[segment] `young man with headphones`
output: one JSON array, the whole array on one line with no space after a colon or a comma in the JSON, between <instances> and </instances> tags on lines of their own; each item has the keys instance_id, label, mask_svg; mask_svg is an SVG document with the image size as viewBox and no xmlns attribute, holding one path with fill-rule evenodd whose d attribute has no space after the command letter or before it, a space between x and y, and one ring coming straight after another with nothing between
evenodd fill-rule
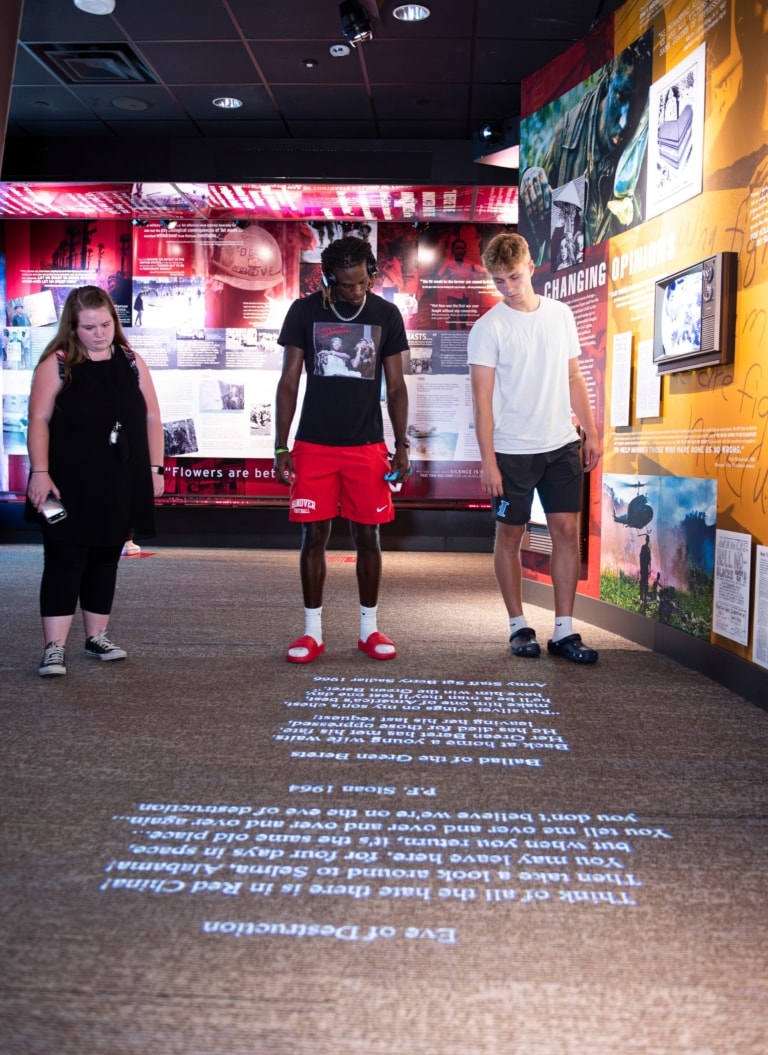
<instances>
[{"instance_id":1,"label":"young man with headphones","mask_svg":"<svg viewBox=\"0 0 768 1055\"><path fill-rule=\"evenodd\" d=\"M305 611L305 633L290 646L285 659L297 663L310 663L325 651L322 629L322 603L326 569L326 549L335 515L347 517L358 556L356 566L360 606L359 649L375 660L390 660L396 656L395 644L377 629L377 608L382 566L379 525L395 518L390 483L396 485L409 475L408 400L401 353L409 349L402 318L397 307L371 292L377 264L367 241L349 235L330 243L321 253L322 289L291 304L277 341L284 349L283 368L276 395L275 471L279 481L290 488L289 519L302 524L300 572ZM395 437L395 450L391 460L384 439L380 397L383 375L388 411ZM288 437L297 406L302 371L306 372L306 387L293 449L288 447ZM365 341L369 359L363 369L359 342Z\"/></svg>"}]
</instances>

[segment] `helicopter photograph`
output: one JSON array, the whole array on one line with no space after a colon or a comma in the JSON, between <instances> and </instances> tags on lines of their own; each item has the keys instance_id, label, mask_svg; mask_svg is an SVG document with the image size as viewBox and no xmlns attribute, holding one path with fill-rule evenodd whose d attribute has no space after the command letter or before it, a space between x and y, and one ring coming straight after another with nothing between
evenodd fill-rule
<instances>
[{"instance_id":1,"label":"helicopter photograph","mask_svg":"<svg viewBox=\"0 0 768 1055\"><path fill-rule=\"evenodd\" d=\"M714 566L717 481L703 478L610 474L604 474L602 499L603 509L601 540L601 599L708 640L711 634L714 587Z\"/></svg>"},{"instance_id":2,"label":"helicopter photograph","mask_svg":"<svg viewBox=\"0 0 768 1055\"><path fill-rule=\"evenodd\" d=\"M646 494L639 490L648 486L644 483L639 481L633 484L626 484L626 488L637 488L637 493L629 502L625 512L618 514L613 510L613 521L637 530L643 530L653 518L654 510Z\"/></svg>"}]
</instances>

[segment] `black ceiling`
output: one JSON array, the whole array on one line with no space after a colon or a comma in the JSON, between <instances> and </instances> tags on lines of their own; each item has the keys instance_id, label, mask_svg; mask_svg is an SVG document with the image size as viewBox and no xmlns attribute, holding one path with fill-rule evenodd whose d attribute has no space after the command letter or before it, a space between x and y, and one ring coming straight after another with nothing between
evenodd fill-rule
<instances>
[{"instance_id":1,"label":"black ceiling","mask_svg":"<svg viewBox=\"0 0 768 1055\"><path fill-rule=\"evenodd\" d=\"M215 139L229 137L277 140L470 140L481 122L502 121L519 113L521 81L560 53L620 6L622 0L426 0L432 16L418 25L399 22L391 15L392 0L361 0L372 13L374 38L341 58L333 58L329 48L343 43L338 0L118 0L113 15L84 14L69 0L26 0L14 73L7 139L67 137ZM244 104L240 110L217 110L211 100L222 95L239 97ZM119 69L128 71L126 79L103 83ZM302 63L309 58L318 62L311 70ZM81 80L69 84L64 70Z\"/></svg>"}]
</instances>

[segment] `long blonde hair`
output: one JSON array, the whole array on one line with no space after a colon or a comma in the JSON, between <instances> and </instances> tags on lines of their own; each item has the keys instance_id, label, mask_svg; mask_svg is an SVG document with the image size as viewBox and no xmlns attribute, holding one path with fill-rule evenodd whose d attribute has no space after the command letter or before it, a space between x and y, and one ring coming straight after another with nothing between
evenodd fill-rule
<instances>
[{"instance_id":1,"label":"long blonde hair","mask_svg":"<svg viewBox=\"0 0 768 1055\"><path fill-rule=\"evenodd\" d=\"M118 317L114 303L108 293L96 286L87 285L72 289L68 295L61 312L57 333L45 348L40 357L39 363L58 352L64 352L63 366L65 385L69 382L72 368L88 358L86 350L76 335L81 311L105 308L110 312L115 328L115 344L124 348L130 348L129 343Z\"/></svg>"}]
</instances>

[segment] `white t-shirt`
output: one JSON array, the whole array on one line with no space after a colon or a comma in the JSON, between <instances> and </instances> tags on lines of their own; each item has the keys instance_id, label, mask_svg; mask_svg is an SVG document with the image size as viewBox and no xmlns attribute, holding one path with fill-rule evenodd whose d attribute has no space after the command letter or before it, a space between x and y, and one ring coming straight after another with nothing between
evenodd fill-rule
<instances>
[{"instance_id":1,"label":"white t-shirt","mask_svg":"<svg viewBox=\"0 0 768 1055\"><path fill-rule=\"evenodd\" d=\"M550 298L540 297L538 309L531 312L517 311L501 301L474 323L468 338L468 364L494 368L496 372L492 400L495 452L509 454L540 453L557 449L579 438L572 419L568 378L568 361L579 356L581 351L574 317L569 306Z\"/></svg>"}]
</instances>

